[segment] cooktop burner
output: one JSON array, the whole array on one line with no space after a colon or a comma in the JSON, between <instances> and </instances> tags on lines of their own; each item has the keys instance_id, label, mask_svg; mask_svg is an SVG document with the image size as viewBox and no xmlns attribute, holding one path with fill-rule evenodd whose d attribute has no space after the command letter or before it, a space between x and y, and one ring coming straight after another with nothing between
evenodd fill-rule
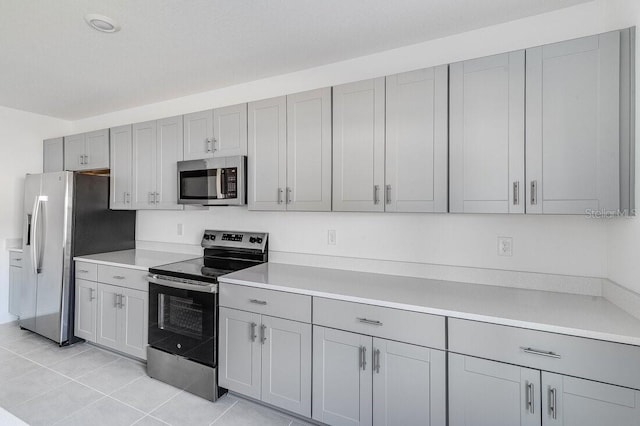
<instances>
[{"instance_id":1,"label":"cooktop burner","mask_svg":"<svg viewBox=\"0 0 640 426\"><path fill-rule=\"evenodd\" d=\"M257 262L234 259L224 259L202 257L155 267L149 269L149 273L187 279L203 281L213 283L217 283L217 277L235 271L247 268L256 265Z\"/></svg>"}]
</instances>

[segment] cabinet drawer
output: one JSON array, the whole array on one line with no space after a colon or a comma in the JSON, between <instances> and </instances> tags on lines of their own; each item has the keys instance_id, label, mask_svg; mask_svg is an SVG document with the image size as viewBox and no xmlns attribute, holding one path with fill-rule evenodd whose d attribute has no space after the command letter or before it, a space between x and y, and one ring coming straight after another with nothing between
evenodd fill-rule
<instances>
[{"instance_id":1,"label":"cabinet drawer","mask_svg":"<svg viewBox=\"0 0 640 426\"><path fill-rule=\"evenodd\" d=\"M466 320L449 318L449 350L453 352L480 357L593 380L640 389L640 369L632 366L640 366L640 347L559 334Z\"/></svg>"},{"instance_id":2,"label":"cabinet drawer","mask_svg":"<svg viewBox=\"0 0 640 426\"><path fill-rule=\"evenodd\" d=\"M148 272L135 269L126 268L102 265L98 265L98 281L100 282L133 289L144 291L148 291L148 283L146 279Z\"/></svg>"},{"instance_id":3,"label":"cabinet drawer","mask_svg":"<svg viewBox=\"0 0 640 426\"><path fill-rule=\"evenodd\" d=\"M22 267L22 265L23 253L19 252L10 252L10 266Z\"/></svg>"},{"instance_id":4,"label":"cabinet drawer","mask_svg":"<svg viewBox=\"0 0 640 426\"><path fill-rule=\"evenodd\" d=\"M307 296L246 286L221 283L219 288L220 294L220 305L231 308L252 312L309 323L311 322L311 297Z\"/></svg>"},{"instance_id":5,"label":"cabinet drawer","mask_svg":"<svg viewBox=\"0 0 640 426\"><path fill-rule=\"evenodd\" d=\"M75 263L75 277L79 279L90 281L97 281L98 276L97 271L97 264L77 261Z\"/></svg>"},{"instance_id":6,"label":"cabinet drawer","mask_svg":"<svg viewBox=\"0 0 640 426\"><path fill-rule=\"evenodd\" d=\"M445 349L445 318L440 316L407 311L396 309L323 298L313 298L313 324L350 331L357 333L439 349Z\"/></svg>"}]
</instances>

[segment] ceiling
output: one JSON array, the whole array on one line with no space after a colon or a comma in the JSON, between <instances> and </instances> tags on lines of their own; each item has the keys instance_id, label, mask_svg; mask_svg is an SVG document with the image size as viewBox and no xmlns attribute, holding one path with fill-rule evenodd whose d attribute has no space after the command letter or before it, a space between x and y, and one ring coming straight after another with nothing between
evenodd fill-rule
<instances>
[{"instance_id":1,"label":"ceiling","mask_svg":"<svg viewBox=\"0 0 640 426\"><path fill-rule=\"evenodd\" d=\"M73 120L169 99L356 57L570 6L586 0L219 0L0 0L0 105L65 119ZM100 33L90 28L82 18L88 13L100 13L115 19L123 28L114 34Z\"/></svg>"}]
</instances>

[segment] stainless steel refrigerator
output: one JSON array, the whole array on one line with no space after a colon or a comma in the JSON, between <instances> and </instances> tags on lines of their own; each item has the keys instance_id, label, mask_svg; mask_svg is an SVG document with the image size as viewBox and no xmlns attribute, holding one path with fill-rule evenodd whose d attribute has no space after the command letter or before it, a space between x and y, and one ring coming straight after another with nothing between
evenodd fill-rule
<instances>
[{"instance_id":1,"label":"stainless steel refrigerator","mask_svg":"<svg viewBox=\"0 0 640 426\"><path fill-rule=\"evenodd\" d=\"M19 325L63 345L76 342L73 331L74 321L75 279L74 256L135 248L135 211L121 211L109 210L109 177L69 172L55 172L26 176L25 183L23 229L23 279L21 288Z\"/></svg>"}]
</instances>

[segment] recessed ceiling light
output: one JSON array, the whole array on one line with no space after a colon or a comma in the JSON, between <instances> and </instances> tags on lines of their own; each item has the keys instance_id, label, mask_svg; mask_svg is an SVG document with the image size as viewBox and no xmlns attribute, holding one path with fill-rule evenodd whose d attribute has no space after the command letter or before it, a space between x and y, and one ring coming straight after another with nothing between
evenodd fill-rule
<instances>
[{"instance_id":1,"label":"recessed ceiling light","mask_svg":"<svg viewBox=\"0 0 640 426\"><path fill-rule=\"evenodd\" d=\"M87 24L96 30L102 32L108 33L112 33L116 32L120 30L120 26L112 19L103 15L95 14L88 14L84 17Z\"/></svg>"}]
</instances>

